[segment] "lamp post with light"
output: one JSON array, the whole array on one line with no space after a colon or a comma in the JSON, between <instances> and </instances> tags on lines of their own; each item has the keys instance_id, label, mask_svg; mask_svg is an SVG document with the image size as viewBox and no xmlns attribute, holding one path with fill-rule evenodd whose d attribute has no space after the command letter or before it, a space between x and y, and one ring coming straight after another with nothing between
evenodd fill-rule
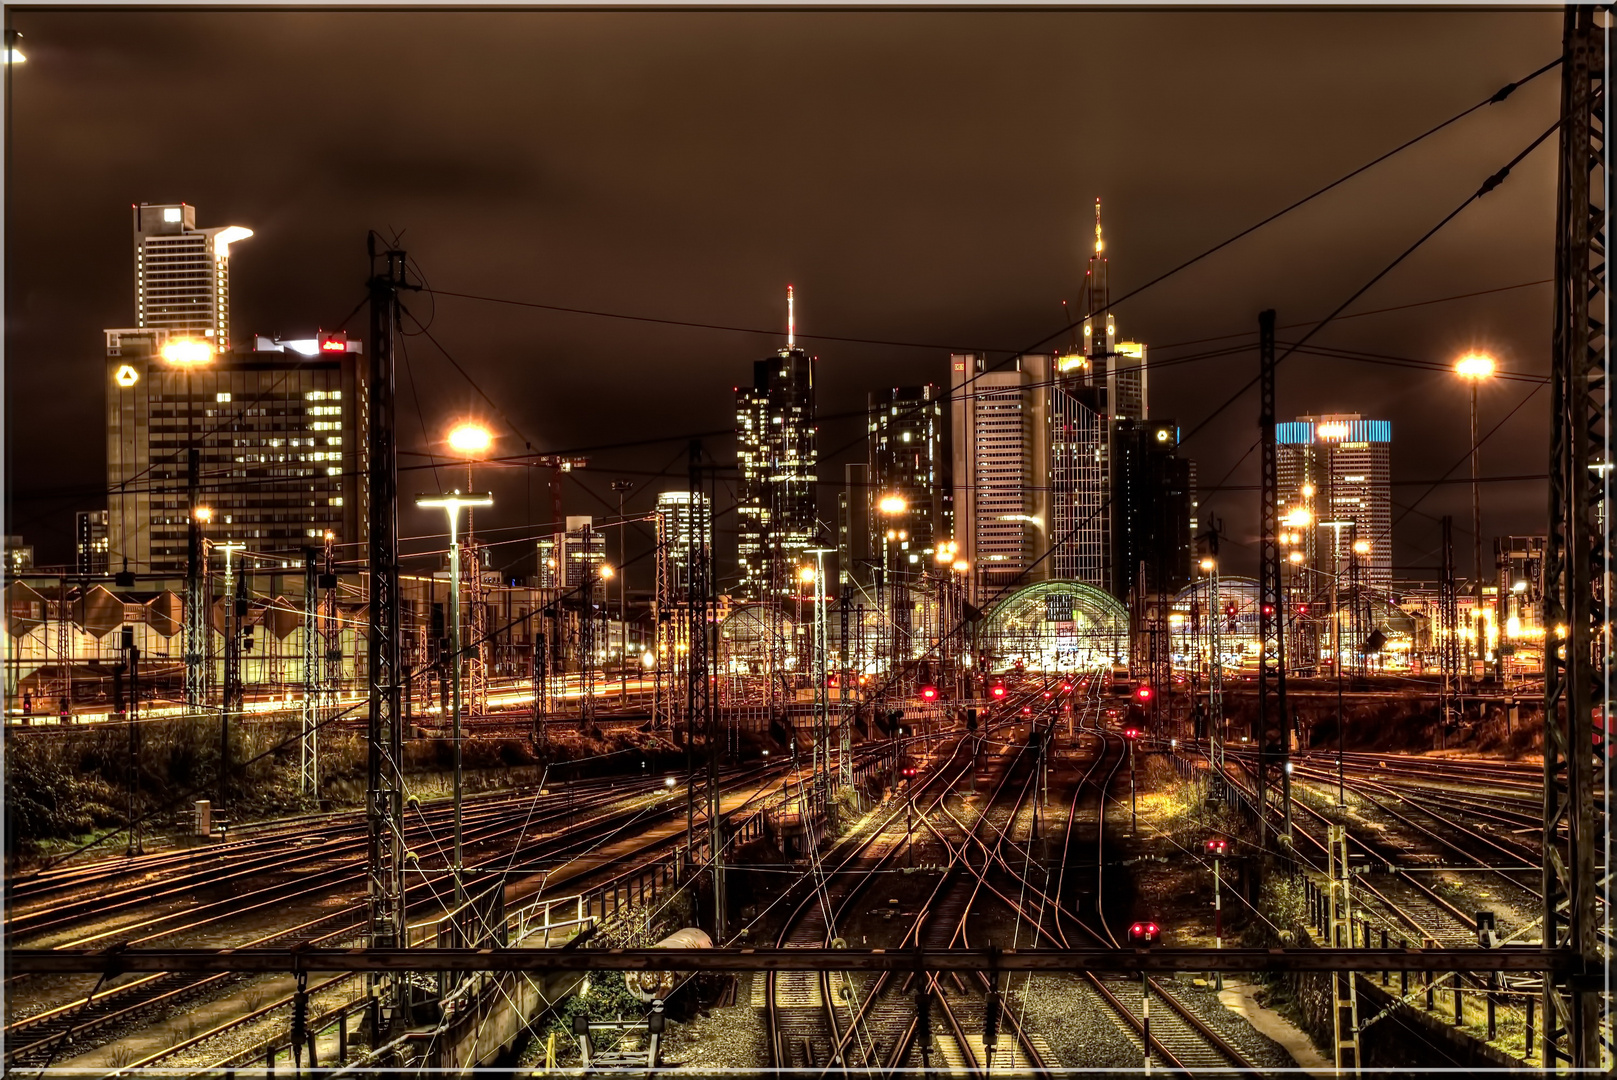
<instances>
[{"instance_id":1,"label":"lamp post with light","mask_svg":"<svg viewBox=\"0 0 1617 1080\"><path fill-rule=\"evenodd\" d=\"M1482 381L1492 377L1496 366L1493 357L1483 353L1472 353L1461 357L1455 364L1455 372L1470 383L1471 486L1474 541L1474 588L1472 621L1474 630L1471 648L1475 659L1481 662L1484 670L1486 658L1482 576L1482 534L1480 508L1480 492L1478 420L1479 387ZM1475 669L1468 661L1468 673L1475 674Z\"/></svg>"},{"instance_id":2,"label":"lamp post with light","mask_svg":"<svg viewBox=\"0 0 1617 1080\"><path fill-rule=\"evenodd\" d=\"M462 692L460 554L460 543L458 534L459 512L463 507L492 506L492 496L486 493L463 493L456 491L435 496L418 495L416 501L418 508L444 508L448 519L450 539L451 622L449 655L452 684L453 798L453 874L456 903L464 902L465 894L463 877L462 820L463 783L462 766Z\"/></svg>"},{"instance_id":3,"label":"lamp post with light","mask_svg":"<svg viewBox=\"0 0 1617 1080\"><path fill-rule=\"evenodd\" d=\"M475 539L473 503L464 503L467 509L464 551L469 590L467 605L471 623L472 647L467 664L470 683L468 695L472 711L486 710L487 670L485 662L486 612L483 589L482 562ZM493 434L489 429L474 421L457 423L448 433L447 442L453 452L464 459L466 464L466 491L474 491L473 472L474 462L487 456L493 442ZM458 672L460 663L458 646L455 651ZM455 579L458 584L461 575L457 573Z\"/></svg>"},{"instance_id":4,"label":"lamp post with light","mask_svg":"<svg viewBox=\"0 0 1617 1080\"><path fill-rule=\"evenodd\" d=\"M187 518L188 525L187 572L183 642L185 669L185 697L187 710L196 711L202 707L206 686L207 601L203 594L206 575L206 556L201 526L211 519L211 510L199 504L199 480L200 458L195 433L193 374L196 368L211 363L215 357L212 345L200 339L182 337L167 341L158 349L160 358L173 369L184 374L187 431L186 450Z\"/></svg>"}]
</instances>

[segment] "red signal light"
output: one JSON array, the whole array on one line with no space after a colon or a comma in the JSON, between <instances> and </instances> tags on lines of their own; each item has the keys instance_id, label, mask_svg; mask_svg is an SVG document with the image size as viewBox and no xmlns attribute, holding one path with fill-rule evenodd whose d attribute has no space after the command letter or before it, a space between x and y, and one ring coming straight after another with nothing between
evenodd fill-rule
<instances>
[{"instance_id":1,"label":"red signal light","mask_svg":"<svg viewBox=\"0 0 1617 1080\"><path fill-rule=\"evenodd\" d=\"M1228 844L1227 840L1220 838L1206 840L1206 849L1208 853L1216 857L1227 854L1228 848Z\"/></svg>"},{"instance_id":2,"label":"red signal light","mask_svg":"<svg viewBox=\"0 0 1617 1080\"><path fill-rule=\"evenodd\" d=\"M1160 933L1160 927L1153 922L1136 922L1129 927L1128 936L1131 943L1138 945L1153 945L1157 940Z\"/></svg>"},{"instance_id":3,"label":"red signal light","mask_svg":"<svg viewBox=\"0 0 1617 1080\"><path fill-rule=\"evenodd\" d=\"M992 689L992 695L997 698L1003 698L1007 693L1005 686L1001 684L1002 685L995 685Z\"/></svg>"},{"instance_id":4,"label":"red signal light","mask_svg":"<svg viewBox=\"0 0 1617 1080\"><path fill-rule=\"evenodd\" d=\"M1135 693L1136 699L1142 702L1146 702L1150 700L1153 694L1152 688L1147 685L1142 685L1137 687Z\"/></svg>"},{"instance_id":5,"label":"red signal light","mask_svg":"<svg viewBox=\"0 0 1617 1080\"><path fill-rule=\"evenodd\" d=\"M922 687L920 691L920 695L923 700L930 702L935 700L938 695L938 689L934 686L928 685Z\"/></svg>"},{"instance_id":6,"label":"red signal light","mask_svg":"<svg viewBox=\"0 0 1617 1080\"><path fill-rule=\"evenodd\" d=\"M1063 684L1061 688L1063 693L1070 693L1073 687L1069 684Z\"/></svg>"},{"instance_id":7,"label":"red signal light","mask_svg":"<svg viewBox=\"0 0 1617 1080\"><path fill-rule=\"evenodd\" d=\"M1124 730L1123 734L1126 739L1132 740L1136 739L1139 735L1138 729L1130 727Z\"/></svg>"},{"instance_id":8,"label":"red signal light","mask_svg":"<svg viewBox=\"0 0 1617 1080\"><path fill-rule=\"evenodd\" d=\"M1028 706L1024 706L1022 710L1022 715L1032 715L1032 709Z\"/></svg>"}]
</instances>

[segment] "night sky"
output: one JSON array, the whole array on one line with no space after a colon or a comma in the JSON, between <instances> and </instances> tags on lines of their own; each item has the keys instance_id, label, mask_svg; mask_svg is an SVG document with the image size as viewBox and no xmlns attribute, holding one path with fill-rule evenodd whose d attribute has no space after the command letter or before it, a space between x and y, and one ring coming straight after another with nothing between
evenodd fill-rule
<instances>
[{"instance_id":1,"label":"night sky","mask_svg":"<svg viewBox=\"0 0 1617 1080\"><path fill-rule=\"evenodd\" d=\"M1103 201L1114 294L1125 292L1558 57L1560 12L1449 11L1137 12L106 12L10 10L28 62L12 69L6 227L8 532L23 532L45 564L69 560L72 511L104 505L103 328L133 325L130 203L189 201L201 227L244 224L257 234L232 250L232 336L334 328L364 297L366 230L396 234L433 288L490 297L770 331L762 334L684 328L421 295L408 302L510 420L507 427L425 336L409 337L400 390L400 445L426 452L454 417L479 414L503 428L498 450L588 452L593 468L568 490L568 512L606 514L611 478L632 478L631 512L681 481L686 438L733 427L733 387L784 340L786 283L796 285L801 331L928 346L814 342L821 413L856 411L871 388L948 380L948 348L1025 349L1064 326L1062 299L1076 302L1098 195ZM1274 306L1282 326L1325 316L1554 122L1560 83L1554 72L1116 309L1120 332L1163 360L1254 337L1258 310ZM1543 281L1552 274L1555 138L1359 301L1349 314ZM1280 368L1280 419L1311 411L1355 411L1392 421L1395 518L1427 490L1413 481L1468 477L1466 388L1446 373L1296 354ZM1550 286L1542 284L1333 323L1314 344L1439 364L1484 346L1511 372L1548 374ZM1546 471L1548 388L1499 378L1482 389L1483 431L1533 395L1483 447L1483 476L1535 476ZM1193 428L1257 370L1256 351L1165 368L1152 376L1152 415ZM1248 394L1188 443L1203 483L1256 484L1256 394ZM1470 570L1469 488L1453 483L1433 491L1397 526L1395 577L1436 566L1439 514L1454 513L1461 570ZM1544 532L1545 485L1534 479L1485 485L1483 534ZM1203 494L1203 509L1223 516L1236 570L1255 567L1256 490ZM832 523L843 462L863 459L858 418L822 423L821 517ZM478 528L544 521L548 503L535 476L530 520L523 469L486 470L498 504ZM442 528L406 505L403 536ZM733 462L733 438L706 440L718 460ZM433 486L420 472L401 482L406 494Z\"/></svg>"}]
</instances>

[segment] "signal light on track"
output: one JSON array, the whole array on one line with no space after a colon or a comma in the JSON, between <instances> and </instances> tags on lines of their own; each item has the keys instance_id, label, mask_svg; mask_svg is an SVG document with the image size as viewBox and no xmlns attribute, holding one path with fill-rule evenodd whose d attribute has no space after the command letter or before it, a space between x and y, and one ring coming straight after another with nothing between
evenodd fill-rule
<instances>
[{"instance_id":1,"label":"signal light on track","mask_svg":"<svg viewBox=\"0 0 1617 1080\"><path fill-rule=\"evenodd\" d=\"M1131 741L1137 739L1140 733L1138 729L1133 727L1131 727L1124 730L1123 734L1125 738Z\"/></svg>"},{"instance_id":2,"label":"signal light on track","mask_svg":"<svg viewBox=\"0 0 1617 1080\"><path fill-rule=\"evenodd\" d=\"M1030 706L1024 706L1022 710L1022 715L1032 715L1032 710Z\"/></svg>"},{"instance_id":3,"label":"signal light on track","mask_svg":"<svg viewBox=\"0 0 1617 1080\"><path fill-rule=\"evenodd\" d=\"M1006 687L1002 684L997 684L992 689L992 695L996 698L1002 698L1006 696Z\"/></svg>"},{"instance_id":4,"label":"signal light on track","mask_svg":"<svg viewBox=\"0 0 1617 1080\"><path fill-rule=\"evenodd\" d=\"M1069 684L1063 684L1061 688L1063 693L1070 693L1072 690L1072 686Z\"/></svg>"},{"instance_id":5,"label":"signal light on track","mask_svg":"<svg viewBox=\"0 0 1617 1080\"><path fill-rule=\"evenodd\" d=\"M907 767L902 770L903 777L914 777L917 773L916 767Z\"/></svg>"},{"instance_id":6,"label":"signal light on track","mask_svg":"<svg viewBox=\"0 0 1617 1080\"><path fill-rule=\"evenodd\" d=\"M936 700L938 696L938 691L936 687L931 685L927 685L920 688L920 696L924 701L931 702Z\"/></svg>"},{"instance_id":7,"label":"signal light on track","mask_svg":"<svg viewBox=\"0 0 1617 1080\"><path fill-rule=\"evenodd\" d=\"M1225 856L1228 852L1228 843L1227 839L1221 838L1213 838L1206 841L1206 850L1208 854L1216 858Z\"/></svg>"},{"instance_id":8,"label":"signal light on track","mask_svg":"<svg viewBox=\"0 0 1617 1080\"><path fill-rule=\"evenodd\" d=\"M1160 936L1160 928L1155 922L1136 922L1128 929L1128 938L1131 945L1148 947L1157 943Z\"/></svg>"},{"instance_id":9,"label":"signal light on track","mask_svg":"<svg viewBox=\"0 0 1617 1080\"><path fill-rule=\"evenodd\" d=\"M1148 685L1139 685L1135 691L1135 696L1138 701L1143 703L1151 700L1153 693L1152 688Z\"/></svg>"}]
</instances>

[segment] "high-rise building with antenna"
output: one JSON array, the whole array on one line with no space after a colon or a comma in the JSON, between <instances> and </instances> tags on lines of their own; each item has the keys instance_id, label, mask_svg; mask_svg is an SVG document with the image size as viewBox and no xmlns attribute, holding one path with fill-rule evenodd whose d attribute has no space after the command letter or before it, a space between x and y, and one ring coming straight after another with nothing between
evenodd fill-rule
<instances>
[{"instance_id":1,"label":"high-rise building with antenna","mask_svg":"<svg viewBox=\"0 0 1617 1080\"><path fill-rule=\"evenodd\" d=\"M956 538L972 569L974 596L979 602L1006 588L1045 579L1077 581L1124 595L1136 572L1115 564L1114 506L1143 497L1138 482L1119 487L1114 467L1122 430L1148 417L1145 345L1117 339L1117 320L1110 309L1109 264L1097 199L1093 240L1082 291L1082 336L1062 355L1028 354L998 368L976 354L953 355L951 392ZM1130 543L1155 543L1130 529Z\"/></svg>"},{"instance_id":2,"label":"high-rise building with antenna","mask_svg":"<svg viewBox=\"0 0 1617 1080\"><path fill-rule=\"evenodd\" d=\"M187 204L141 204L132 207L136 310L136 328L168 330L171 335L199 338L219 354L229 349L229 257L231 244L252 237L252 230L239 226L198 229L195 222L195 208Z\"/></svg>"},{"instance_id":3,"label":"high-rise building with antenna","mask_svg":"<svg viewBox=\"0 0 1617 1080\"><path fill-rule=\"evenodd\" d=\"M750 599L791 595L797 569L808 560L805 551L817 543L817 428L815 422L814 372L815 358L795 345L795 290L787 286L788 321L787 344L772 357L754 362L753 385L736 388L738 483L737 526L738 595Z\"/></svg>"}]
</instances>

